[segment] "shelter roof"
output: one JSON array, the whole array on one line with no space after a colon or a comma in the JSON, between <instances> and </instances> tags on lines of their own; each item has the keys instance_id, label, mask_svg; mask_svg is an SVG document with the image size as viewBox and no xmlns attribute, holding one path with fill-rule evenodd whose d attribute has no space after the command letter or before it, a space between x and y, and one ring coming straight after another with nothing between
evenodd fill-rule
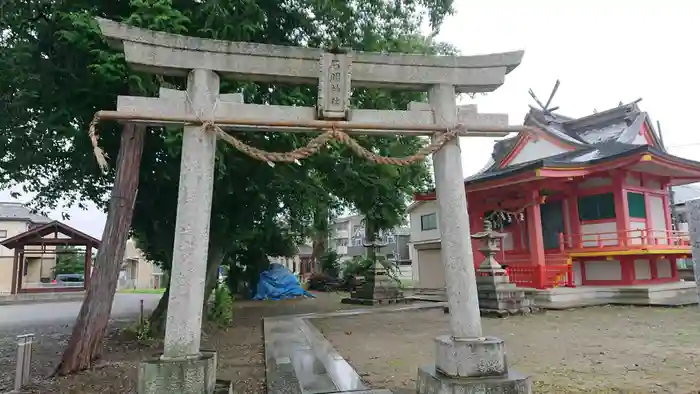
<instances>
[{"instance_id":1,"label":"shelter roof","mask_svg":"<svg viewBox=\"0 0 700 394\"><path fill-rule=\"evenodd\" d=\"M51 221L51 222L35 227L29 230L0 242L0 245L12 249L28 245L35 245L50 241L50 238L43 238L48 235L53 234L62 234L68 238L55 238L68 244L77 245L85 245L93 247L100 247L101 241L59 221Z\"/></svg>"}]
</instances>

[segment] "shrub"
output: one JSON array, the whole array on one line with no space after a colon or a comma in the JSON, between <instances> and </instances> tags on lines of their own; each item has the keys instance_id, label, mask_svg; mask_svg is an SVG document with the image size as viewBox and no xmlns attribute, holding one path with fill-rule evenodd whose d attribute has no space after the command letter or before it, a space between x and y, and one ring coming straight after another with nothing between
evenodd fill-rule
<instances>
[{"instance_id":1,"label":"shrub","mask_svg":"<svg viewBox=\"0 0 700 394\"><path fill-rule=\"evenodd\" d=\"M340 268L339 255L334 251L328 251L323 255L319 259L322 271L322 272L329 276L333 278L338 278L340 274Z\"/></svg>"},{"instance_id":2,"label":"shrub","mask_svg":"<svg viewBox=\"0 0 700 394\"><path fill-rule=\"evenodd\" d=\"M210 303L207 318L209 321L214 323L220 327L231 327L233 320L233 298L227 285L220 285L215 289L212 301Z\"/></svg>"},{"instance_id":3,"label":"shrub","mask_svg":"<svg viewBox=\"0 0 700 394\"><path fill-rule=\"evenodd\" d=\"M343 269L343 279L347 282L356 277L366 277L375 262L365 257L357 257L346 263ZM386 271L388 277L399 282L399 272L396 264L386 260L387 259L378 259L377 261L383 266Z\"/></svg>"},{"instance_id":4,"label":"shrub","mask_svg":"<svg viewBox=\"0 0 700 394\"><path fill-rule=\"evenodd\" d=\"M332 282L336 282L336 279L327 274L323 273L314 273L309 277L308 282L308 289L316 291L324 291L328 290L327 285Z\"/></svg>"}]
</instances>

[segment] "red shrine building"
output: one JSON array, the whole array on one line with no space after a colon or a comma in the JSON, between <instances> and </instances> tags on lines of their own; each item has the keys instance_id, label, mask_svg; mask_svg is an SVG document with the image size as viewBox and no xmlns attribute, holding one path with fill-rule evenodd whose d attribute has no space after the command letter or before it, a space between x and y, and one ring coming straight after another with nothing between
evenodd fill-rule
<instances>
[{"instance_id":1,"label":"red shrine building","mask_svg":"<svg viewBox=\"0 0 700 394\"><path fill-rule=\"evenodd\" d=\"M532 128L495 144L491 158L484 170L464 180L472 233L483 230L483 220L489 219L500 232L505 233L497 260L508 267L511 280L520 286L541 289L564 287L652 285L679 281L676 260L688 257L691 251L688 234L672 230L668 190L670 186L689 184L700 181L700 163L673 156L665 151L648 115L632 103L576 119L534 109L527 114L523 124ZM444 288L444 274L440 258L440 243L434 191L417 196L410 208L413 269L420 288ZM480 244L473 242L475 265L479 265L484 258L477 250Z\"/></svg>"}]
</instances>

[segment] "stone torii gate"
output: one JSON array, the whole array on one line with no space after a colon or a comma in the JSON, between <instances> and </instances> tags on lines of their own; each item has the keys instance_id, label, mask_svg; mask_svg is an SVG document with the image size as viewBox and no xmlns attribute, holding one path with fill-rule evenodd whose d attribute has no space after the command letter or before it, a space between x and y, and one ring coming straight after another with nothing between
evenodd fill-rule
<instances>
[{"instance_id":1,"label":"stone torii gate","mask_svg":"<svg viewBox=\"0 0 700 394\"><path fill-rule=\"evenodd\" d=\"M507 372L503 340L483 337L478 302L459 139L450 136L503 136L523 128L508 125L507 115L478 113L475 106L456 107L456 93L491 92L504 83L505 75L519 65L523 51L460 57L365 53L332 54L316 49L211 40L150 31L103 19L98 20L103 35L124 51L126 60L133 69L164 75L187 76L187 91L160 89L159 98L119 96L117 111L100 111L95 118L160 125L185 123L174 247L164 353L160 359L142 363L139 376L139 393L214 393L217 356L200 351L200 334L212 195L216 136L231 142L231 138L219 128L266 132L308 132L332 129L349 134L396 134L432 136L435 153L433 158L442 246L452 336L436 338L437 354L435 367L421 368L418 374L418 393L434 393L443 390L489 388L489 392L530 393L530 379ZM220 77L256 81L304 84L319 83L318 102L316 108L245 104L241 94L219 94ZM351 86L428 91L429 103L412 103L406 111L350 110ZM263 160L275 161L274 155L252 155ZM246 154L251 152L236 146Z\"/></svg>"}]
</instances>

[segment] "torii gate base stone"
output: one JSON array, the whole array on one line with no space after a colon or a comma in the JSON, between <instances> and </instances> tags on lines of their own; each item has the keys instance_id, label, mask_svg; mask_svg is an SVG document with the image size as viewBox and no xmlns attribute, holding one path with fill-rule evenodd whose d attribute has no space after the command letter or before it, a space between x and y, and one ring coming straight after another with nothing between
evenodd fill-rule
<instances>
[{"instance_id":1,"label":"torii gate base stone","mask_svg":"<svg viewBox=\"0 0 700 394\"><path fill-rule=\"evenodd\" d=\"M182 124L185 118L223 124L223 120L235 118L229 125L239 130L292 132L296 126L306 131L329 126L307 126L337 122L366 134L434 135L439 130L455 130L464 136L503 136L522 129L508 126L507 116L499 114L479 114L473 105L460 114L455 98L456 93L491 92L504 82L506 74L519 65L523 52L458 57L363 53L331 54L315 49L217 41L150 31L98 18L103 36L124 50L126 63L138 70L160 74L188 77L186 93L163 89L159 98L119 96L117 105L119 114L131 114L130 120L153 125ZM139 370L138 394L207 394L232 392L230 381L216 386L216 353L200 349L201 330L215 158L216 135L191 122L184 127L177 214L164 352L159 359L143 362ZM497 338L485 337L482 332L462 168L459 138L451 138L433 156L439 223L452 335L435 338L437 353L435 365L418 370L417 394L445 394L490 393L531 394L530 378L507 369L504 341ZM268 82L307 83L319 82L318 104L315 108L244 104L240 95L219 95L219 77ZM429 102L404 112L350 109L351 64L353 86L428 91Z\"/></svg>"}]
</instances>

